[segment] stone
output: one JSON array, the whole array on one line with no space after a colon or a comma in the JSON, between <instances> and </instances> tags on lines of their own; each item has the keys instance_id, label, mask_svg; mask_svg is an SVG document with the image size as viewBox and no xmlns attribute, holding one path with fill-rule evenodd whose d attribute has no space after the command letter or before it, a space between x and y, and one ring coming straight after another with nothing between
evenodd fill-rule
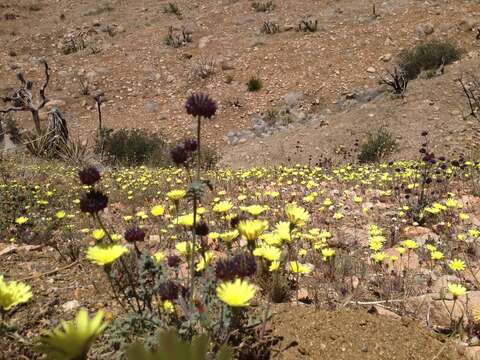
<instances>
[{"instance_id":1,"label":"stone","mask_svg":"<svg viewBox=\"0 0 480 360\"><path fill-rule=\"evenodd\" d=\"M468 360L480 360L480 346L468 346L470 347L466 347L465 350L464 354L467 359Z\"/></svg>"},{"instance_id":2,"label":"stone","mask_svg":"<svg viewBox=\"0 0 480 360\"><path fill-rule=\"evenodd\" d=\"M209 36L205 36L201 38L200 38L198 46L199 50L200 49L204 48L213 37L212 35L207 35Z\"/></svg>"},{"instance_id":3,"label":"stone","mask_svg":"<svg viewBox=\"0 0 480 360\"><path fill-rule=\"evenodd\" d=\"M376 73L376 69L373 67L368 67L366 71L369 73Z\"/></svg>"},{"instance_id":4,"label":"stone","mask_svg":"<svg viewBox=\"0 0 480 360\"><path fill-rule=\"evenodd\" d=\"M428 241L432 241L436 242L439 238L439 235L433 232L431 229L419 226L408 226L403 230L405 237L414 240L419 246L423 246Z\"/></svg>"},{"instance_id":5,"label":"stone","mask_svg":"<svg viewBox=\"0 0 480 360\"><path fill-rule=\"evenodd\" d=\"M381 56L381 60L385 62L389 62L392 58L392 54L388 53L389 54L385 54Z\"/></svg>"},{"instance_id":6,"label":"stone","mask_svg":"<svg viewBox=\"0 0 480 360\"><path fill-rule=\"evenodd\" d=\"M415 33L417 37L424 37L429 35L433 33L434 32L434 28L432 24L430 23L422 23L424 24L419 24L415 29Z\"/></svg>"},{"instance_id":7,"label":"stone","mask_svg":"<svg viewBox=\"0 0 480 360\"><path fill-rule=\"evenodd\" d=\"M288 106L293 107L297 105L303 99L304 95L304 93L302 92L290 92L283 97L283 98L285 102Z\"/></svg>"},{"instance_id":8,"label":"stone","mask_svg":"<svg viewBox=\"0 0 480 360\"><path fill-rule=\"evenodd\" d=\"M69 312L75 310L80 307L80 303L76 300L72 300L67 302L62 305L62 309L66 312Z\"/></svg>"},{"instance_id":9,"label":"stone","mask_svg":"<svg viewBox=\"0 0 480 360\"><path fill-rule=\"evenodd\" d=\"M480 23L480 22L473 17L471 16L466 16L468 17L464 17L459 24L462 31L471 31L479 27Z\"/></svg>"},{"instance_id":10,"label":"stone","mask_svg":"<svg viewBox=\"0 0 480 360\"><path fill-rule=\"evenodd\" d=\"M146 105L145 106L148 112L153 113L157 112L159 109L159 104L157 102L153 101L148 101Z\"/></svg>"}]
</instances>

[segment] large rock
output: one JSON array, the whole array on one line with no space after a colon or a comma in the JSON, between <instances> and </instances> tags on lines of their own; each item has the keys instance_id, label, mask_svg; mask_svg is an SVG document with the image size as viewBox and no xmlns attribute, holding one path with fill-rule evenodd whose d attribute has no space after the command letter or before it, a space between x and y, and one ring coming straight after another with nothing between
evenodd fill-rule
<instances>
[{"instance_id":1,"label":"large rock","mask_svg":"<svg viewBox=\"0 0 480 360\"><path fill-rule=\"evenodd\" d=\"M415 31L416 36L419 37L424 37L433 33L434 32L434 28L432 24L430 23L424 23L416 26Z\"/></svg>"},{"instance_id":2,"label":"large rock","mask_svg":"<svg viewBox=\"0 0 480 360\"><path fill-rule=\"evenodd\" d=\"M439 235L433 232L431 229L419 226L409 226L404 229L404 233L406 237L415 241L419 246L424 246L427 241L431 241L435 242L439 240Z\"/></svg>"}]
</instances>

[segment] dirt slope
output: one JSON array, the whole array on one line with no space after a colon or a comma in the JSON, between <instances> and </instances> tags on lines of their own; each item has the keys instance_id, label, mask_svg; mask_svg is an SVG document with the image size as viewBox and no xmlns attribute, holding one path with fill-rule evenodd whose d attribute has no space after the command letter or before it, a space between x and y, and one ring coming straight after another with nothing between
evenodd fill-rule
<instances>
[{"instance_id":1,"label":"dirt slope","mask_svg":"<svg viewBox=\"0 0 480 360\"><path fill-rule=\"evenodd\" d=\"M385 55L395 55L402 49L424 39L416 30L419 24L431 23L435 32L427 37L448 37L454 39L468 52L477 47L473 29L480 5L468 0L422 2L410 0L389 0L376 4L377 19L372 17L372 1L328 0L305 1L287 0L277 1L273 12L253 12L250 1L190 1L175 1L182 13L181 18L163 11L168 1L147 0L141 1L110 0L102 1L4 0L0 6L0 41L3 45L0 55L0 90L2 94L16 86L14 69L26 71L30 77L39 80L41 74L35 60L46 57L52 68L52 82L46 93L53 100L50 106L57 105L67 114L72 132L83 137L93 134L96 116L91 97L82 95L79 78L88 79L90 92L100 89L105 90L109 100L104 109L106 125L115 128L136 126L164 132L172 141L192 131L192 123L183 110L184 98L192 91L207 91L219 102L220 108L216 120L206 125L208 141L220 148L227 148L242 155L238 159L227 154L226 163L242 161L243 150L228 147L224 139L229 132L250 127L252 112L262 113L274 108L288 92L297 91L304 93L301 109L309 113L337 113L335 102L354 89L370 88L376 85L379 71L391 65L380 58ZM373 111L370 104L363 109L352 109L350 115L338 115L329 120L328 130L322 129L321 134L330 143L348 144L351 134L346 130L358 128L358 123L370 124L370 112L378 112L378 118L401 118L404 114L414 124L428 123L432 127L443 127L447 117L438 101L421 109L420 85L412 84L413 94L409 95L407 105L385 100L384 109ZM168 47L163 41L170 25L179 30L183 27L192 33L193 42L179 48ZM214 61L216 73L204 80L193 77L192 72L198 62ZM293 29L305 16L319 20L319 31L308 35ZM85 35L87 49L66 55L61 51L70 38L77 38ZM259 34L264 20L276 20L284 31L273 35ZM252 75L263 79L264 87L259 93L248 93L245 84ZM425 82L426 88L438 97L448 97L453 92L448 88L436 89L437 80ZM410 138L405 121L392 121L393 129L401 132L404 138ZM30 126L29 117L16 115L22 126ZM439 119L427 120L433 114L430 110L439 105ZM279 149L268 147L269 159L281 153ZM295 140L290 137L283 142L287 149L295 146ZM255 143L253 155L261 152L262 144ZM418 116L412 118L407 108ZM355 125L347 125L352 119L356 120ZM366 72L372 66L376 72Z\"/></svg>"}]
</instances>

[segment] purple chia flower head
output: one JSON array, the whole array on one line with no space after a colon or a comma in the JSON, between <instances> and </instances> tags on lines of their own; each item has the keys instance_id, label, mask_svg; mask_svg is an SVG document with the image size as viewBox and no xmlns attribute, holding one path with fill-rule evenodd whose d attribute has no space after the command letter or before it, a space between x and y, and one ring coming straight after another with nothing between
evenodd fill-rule
<instances>
[{"instance_id":1,"label":"purple chia flower head","mask_svg":"<svg viewBox=\"0 0 480 360\"><path fill-rule=\"evenodd\" d=\"M207 236L209 233L209 228L207 223L203 221L196 225L195 231L196 235L203 236Z\"/></svg>"},{"instance_id":2,"label":"purple chia flower head","mask_svg":"<svg viewBox=\"0 0 480 360\"><path fill-rule=\"evenodd\" d=\"M89 185L89 186L93 185L100 180L101 176L99 171L95 168L95 167L91 166L85 168L78 173L80 180L83 185Z\"/></svg>"},{"instance_id":3,"label":"purple chia flower head","mask_svg":"<svg viewBox=\"0 0 480 360\"><path fill-rule=\"evenodd\" d=\"M80 202L80 208L82 212L93 214L97 213L102 210L106 208L108 204L108 197L99 191L93 190L82 195Z\"/></svg>"},{"instance_id":4,"label":"purple chia flower head","mask_svg":"<svg viewBox=\"0 0 480 360\"><path fill-rule=\"evenodd\" d=\"M215 273L218 279L225 281L228 280L232 280L235 278L242 278L254 275L257 269L256 262L254 256L249 253L243 253L241 254L237 254L230 258L226 259L221 259L216 262L215 269Z\"/></svg>"},{"instance_id":5,"label":"purple chia flower head","mask_svg":"<svg viewBox=\"0 0 480 360\"><path fill-rule=\"evenodd\" d=\"M130 228L125 231L124 237L127 242L140 242L144 241L145 237L145 233L142 229L137 226L135 226Z\"/></svg>"},{"instance_id":6,"label":"purple chia flower head","mask_svg":"<svg viewBox=\"0 0 480 360\"><path fill-rule=\"evenodd\" d=\"M170 267L175 268L179 266L181 262L181 258L177 255L171 255L167 257L167 265Z\"/></svg>"},{"instance_id":7,"label":"purple chia flower head","mask_svg":"<svg viewBox=\"0 0 480 360\"><path fill-rule=\"evenodd\" d=\"M162 301L166 301L167 300L172 301L177 299L179 294L180 289L179 286L172 281L167 281L160 284L159 284L158 288L158 292L160 296Z\"/></svg>"},{"instance_id":8,"label":"purple chia flower head","mask_svg":"<svg viewBox=\"0 0 480 360\"><path fill-rule=\"evenodd\" d=\"M185 107L188 114L196 117L201 116L199 117L210 118L215 115L217 109L217 105L215 101L211 99L208 95L204 94L192 94L187 100Z\"/></svg>"},{"instance_id":9,"label":"purple chia flower head","mask_svg":"<svg viewBox=\"0 0 480 360\"><path fill-rule=\"evenodd\" d=\"M177 166L182 165L187 162L189 156L188 152L183 145L177 145L176 147L171 150L171 157L173 161Z\"/></svg>"},{"instance_id":10,"label":"purple chia flower head","mask_svg":"<svg viewBox=\"0 0 480 360\"><path fill-rule=\"evenodd\" d=\"M191 152L193 152L197 150L198 145L197 140L193 139L187 139L186 141L185 139L184 145L183 145L186 151Z\"/></svg>"}]
</instances>

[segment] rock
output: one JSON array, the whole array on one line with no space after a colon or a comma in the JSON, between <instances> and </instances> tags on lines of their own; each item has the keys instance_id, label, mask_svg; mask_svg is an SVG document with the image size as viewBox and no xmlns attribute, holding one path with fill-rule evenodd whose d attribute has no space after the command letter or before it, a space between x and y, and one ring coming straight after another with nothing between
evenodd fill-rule
<instances>
[{"instance_id":1,"label":"rock","mask_svg":"<svg viewBox=\"0 0 480 360\"><path fill-rule=\"evenodd\" d=\"M410 298L406 300L405 304L407 311L412 311L416 313L419 318L429 319L430 325L447 328L451 325L449 312L453 312L452 316L454 320L459 320L463 315L463 320L465 323L468 321L467 316L464 316L466 311L471 314L474 309L478 309L480 305L480 291L469 291L465 296L459 297L454 307L453 308L454 301L448 293L443 294L444 299L438 294L428 294ZM468 295L468 303L466 298Z\"/></svg>"},{"instance_id":2,"label":"rock","mask_svg":"<svg viewBox=\"0 0 480 360\"><path fill-rule=\"evenodd\" d=\"M376 73L376 69L373 67L368 67L366 71L369 73Z\"/></svg>"},{"instance_id":3,"label":"rock","mask_svg":"<svg viewBox=\"0 0 480 360\"><path fill-rule=\"evenodd\" d=\"M473 17L471 16L467 16L462 19L459 25L462 31L471 31L479 27L480 23L480 22Z\"/></svg>"},{"instance_id":4,"label":"rock","mask_svg":"<svg viewBox=\"0 0 480 360\"><path fill-rule=\"evenodd\" d=\"M85 78L90 82L94 82L95 78L97 77L97 73L94 71L90 71L85 74Z\"/></svg>"},{"instance_id":5,"label":"rock","mask_svg":"<svg viewBox=\"0 0 480 360\"><path fill-rule=\"evenodd\" d=\"M283 97L283 98L285 102L289 107L293 107L297 105L302 100L304 96L303 92L291 92L287 94Z\"/></svg>"},{"instance_id":6,"label":"rock","mask_svg":"<svg viewBox=\"0 0 480 360\"><path fill-rule=\"evenodd\" d=\"M159 109L159 104L157 102L153 101L149 101L145 106L148 112L153 113L157 112Z\"/></svg>"},{"instance_id":7,"label":"rock","mask_svg":"<svg viewBox=\"0 0 480 360\"><path fill-rule=\"evenodd\" d=\"M389 54L385 54L381 56L381 60L385 62L389 62L392 58L392 54L388 53Z\"/></svg>"},{"instance_id":8,"label":"rock","mask_svg":"<svg viewBox=\"0 0 480 360\"><path fill-rule=\"evenodd\" d=\"M459 283L460 281L457 276L451 275L442 275L442 276L435 280L432 286L431 287L431 291L434 293L440 293L444 291L447 289L448 283Z\"/></svg>"},{"instance_id":9,"label":"rock","mask_svg":"<svg viewBox=\"0 0 480 360\"><path fill-rule=\"evenodd\" d=\"M374 305L371 311L369 310L370 313L379 314L377 315L389 317L395 319L400 319L400 316L392 311L389 310L377 305Z\"/></svg>"},{"instance_id":10,"label":"rock","mask_svg":"<svg viewBox=\"0 0 480 360\"><path fill-rule=\"evenodd\" d=\"M466 347L465 350L464 354L467 359L468 360L480 360L480 346L468 346L470 347Z\"/></svg>"},{"instance_id":11,"label":"rock","mask_svg":"<svg viewBox=\"0 0 480 360\"><path fill-rule=\"evenodd\" d=\"M104 67L99 67L93 70L100 76L107 76L111 74L112 72L112 70L108 68Z\"/></svg>"},{"instance_id":12,"label":"rock","mask_svg":"<svg viewBox=\"0 0 480 360\"><path fill-rule=\"evenodd\" d=\"M72 300L67 302L62 305L62 309L66 312L69 312L75 310L80 307L80 303L76 300Z\"/></svg>"},{"instance_id":13,"label":"rock","mask_svg":"<svg viewBox=\"0 0 480 360\"><path fill-rule=\"evenodd\" d=\"M435 242L439 240L439 235L435 234L431 229L419 226L409 226L404 229L404 233L406 237L415 241L419 246L423 246L427 241L431 241Z\"/></svg>"},{"instance_id":14,"label":"rock","mask_svg":"<svg viewBox=\"0 0 480 360\"><path fill-rule=\"evenodd\" d=\"M469 339L469 345L472 346L479 346L480 344L480 340L478 336L473 336L473 337Z\"/></svg>"},{"instance_id":15,"label":"rock","mask_svg":"<svg viewBox=\"0 0 480 360\"><path fill-rule=\"evenodd\" d=\"M405 270L411 271L420 268L419 257L415 252L411 252L409 255L405 254L406 255L401 256L396 248L389 248L385 249L385 253L390 256L395 256L399 259L394 263L394 267L397 273L401 274Z\"/></svg>"},{"instance_id":16,"label":"rock","mask_svg":"<svg viewBox=\"0 0 480 360\"><path fill-rule=\"evenodd\" d=\"M212 35L207 35L209 36L205 36L201 38L200 38L198 46L199 50L200 49L204 48L213 37Z\"/></svg>"},{"instance_id":17,"label":"rock","mask_svg":"<svg viewBox=\"0 0 480 360\"><path fill-rule=\"evenodd\" d=\"M422 23L424 24L419 24L415 29L415 33L417 37L424 37L433 33L434 32L434 28L432 24L430 23Z\"/></svg>"},{"instance_id":18,"label":"rock","mask_svg":"<svg viewBox=\"0 0 480 360\"><path fill-rule=\"evenodd\" d=\"M158 235L150 235L149 239L150 243L155 244L159 244L160 242L160 236Z\"/></svg>"}]
</instances>

